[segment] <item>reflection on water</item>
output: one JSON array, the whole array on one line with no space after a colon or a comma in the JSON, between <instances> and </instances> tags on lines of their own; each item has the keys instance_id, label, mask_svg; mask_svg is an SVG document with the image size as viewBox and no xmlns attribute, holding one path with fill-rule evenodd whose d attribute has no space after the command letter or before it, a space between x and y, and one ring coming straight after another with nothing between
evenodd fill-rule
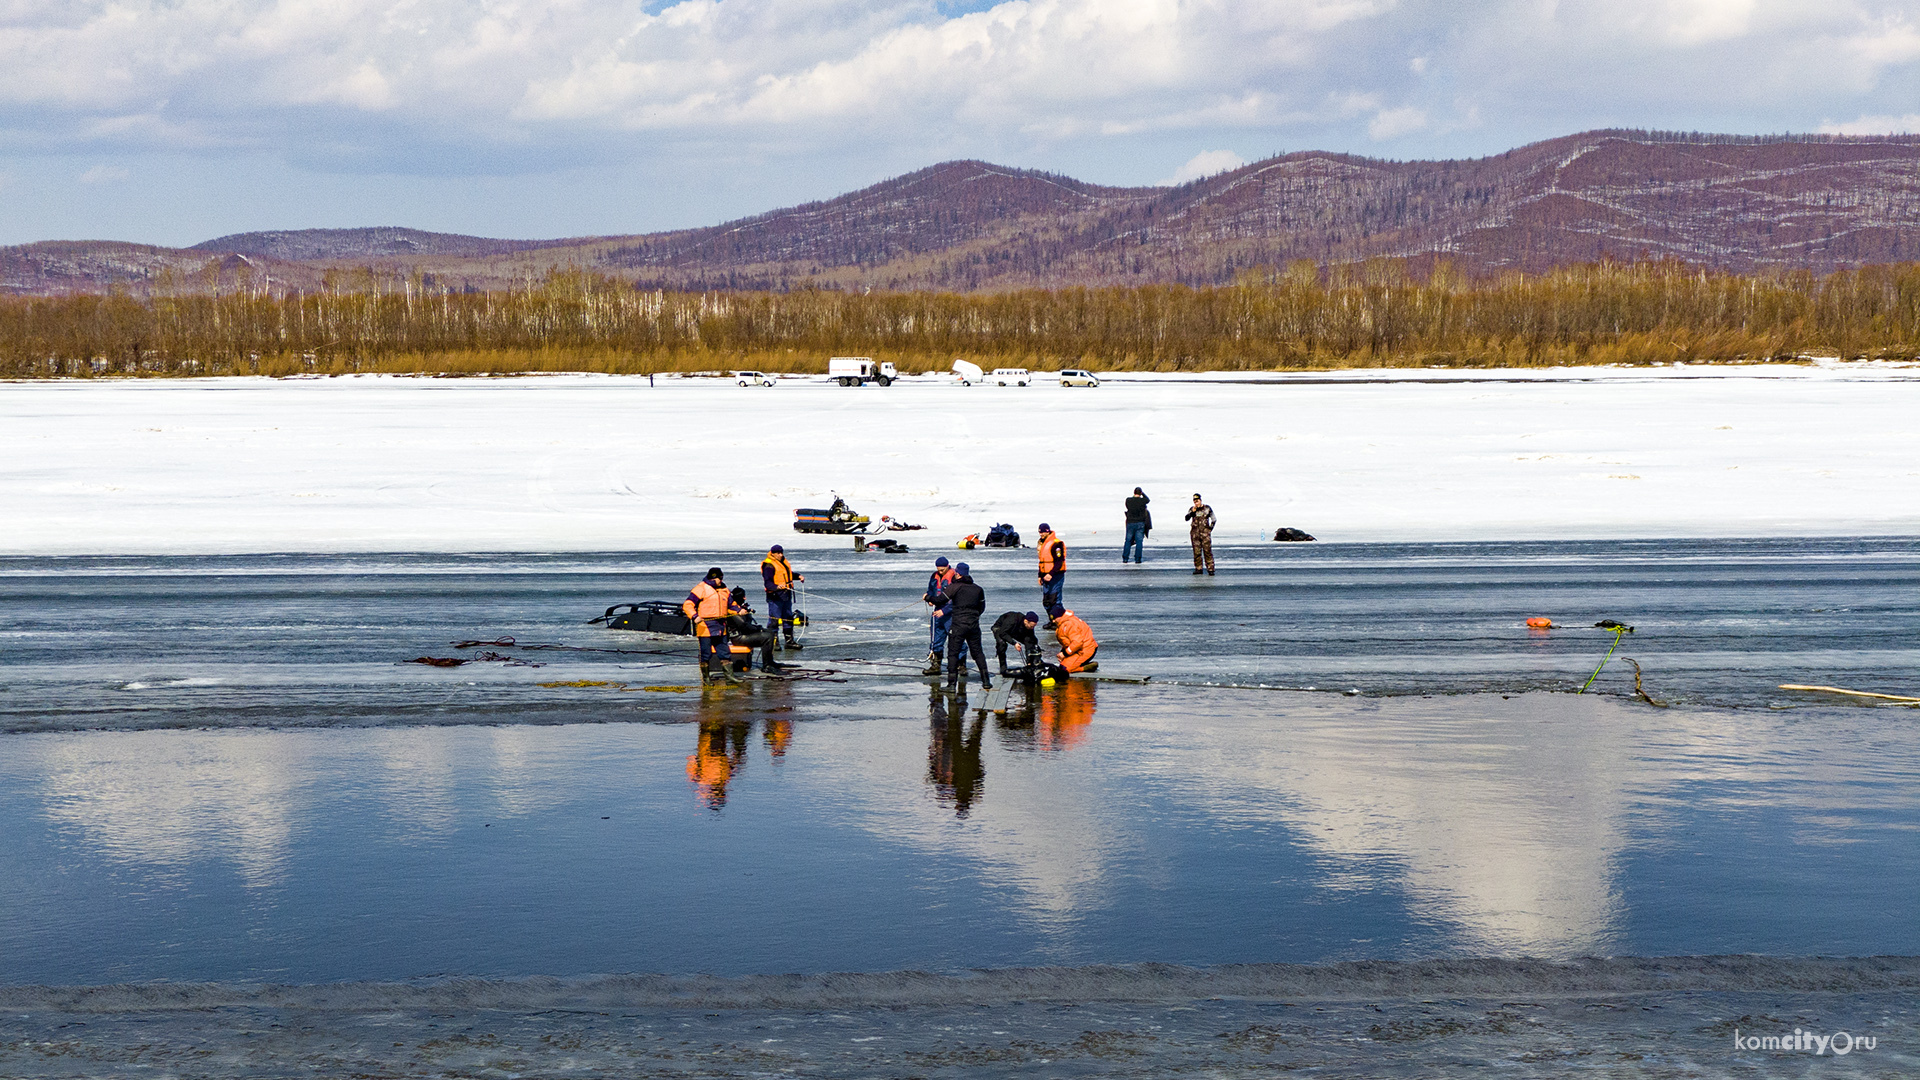
<instances>
[{"instance_id":1,"label":"reflection on water","mask_svg":"<svg viewBox=\"0 0 1920 1080\"><path fill-rule=\"evenodd\" d=\"M966 818L977 797L984 795L985 773L981 757L981 742L986 720L985 710L975 710L971 724L967 720L968 709L964 701L956 701L936 688L929 690L929 717L928 780L939 803L952 806L957 818Z\"/></svg>"},{"instance_id":2,"label":"reflection on water","mask_svg":"<svg viewBox=\"0 0 1920 1080\"><path fill-rule=\"evenodd\" d=\"M717 811L722 809L726 802L728 785L737 773L745 768L748 732L748 724L717 721L703 721L699 726L695 753L687 758L687 775L696 787L700 801L710 809Z\"/></svg>"},{"instance_id":3,"label":"reflection on water","mask_svg":"<svg viewBox=\"0 0 1920 1080\"><path fill-rule=\"evenodd\" d=\"M1380 724L1380 713L1360 705L1348 722L1298 726L1285 741L1209 747L1202 765L1188 759L1168 763L1185 777L1200 776L1196 789L1215 812L1229 818L1280 822L1338 868L1334 890L1355 890L1399 882L1420 917L1451 927L1464 949L1504 955L1563 955L1610 952L1619 928L1618 861L1628 841L1625 819L1632 792L1651 777L1632 751L1646 737L1641 724L1658 715L1646 710L1573 723L1493 697L1463 701L1465 716Z\"/></svg>"},{"instance_id":4,"label":"reflection on water","mask_svg":"<svg viewBox=\"0 0 1920 1080\"><path fill-rule=\"evenodd\" d=\"M1900 710L1694 711L1561 695L1364 699L1073 682L1013 695L1005 718L909 681L875 685L858 700L858 718L823 719L787 686L763 682L688 697L689 723L300 731L73 733L9 737L0 765L0 867L14 900L0 910L0 982L189 978L317 979L607 971L808 971L1156 961L1196 963L1499 954L1905 953L1920 948L1907 885L1920 874L1920 732ZM721 940L684 933L713 914L770 904L780 919L743 919Z\"/></svg>"},{"instance_id":5,"label":"reflection on water","mask_svg":"<svg viewBox=\"0 0 1920 1080\"><path fill-rule=\"evenodd\" d=\"M42 772L44 812L51 822L83 834L100 853L119 862L143 864L170 875L213 859L230 861L248 887L276 885L287 857L300 787L308 780L297 763L284 759L285 747L257 740L184 740L169 733L148 732L110 746L83 739L64 740L45 747L38 764Z\"/></svg>"}]
</instances>

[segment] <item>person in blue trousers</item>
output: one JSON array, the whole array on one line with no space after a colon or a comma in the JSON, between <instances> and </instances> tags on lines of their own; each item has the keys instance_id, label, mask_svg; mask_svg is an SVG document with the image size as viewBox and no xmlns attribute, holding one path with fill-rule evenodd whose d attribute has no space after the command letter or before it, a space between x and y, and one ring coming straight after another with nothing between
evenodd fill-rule
<instances>
[{"instance_id":1,"label":"person in blue trousers","mask_svg":"<svg viewBox=\"0 0 1920 1080\"><path fill-rule=\"evenodd\" d=\"M1148 506L1150 500L1140 487L1135 487L1132 495L1125 500L1125 539L1122 552L1122 563L1127 562L1129 552L1133 553L1133 561L1137 564L1144 562L1144 540L1150 533L1152 521Z\"/></svg>"},{"instance_id":2,"label":"person in blue trousers","mask_svg":"<svg viewBox=\"0 0 1920 1080\"><path fill-rule=\"evenodd\" d=\"M951 625L951 608L946 596L946 590L959 579L959 574L950 568L949 560L942 556L935 559L935 571L930 575L923 599L932 609L928 660L922 674L938 676L941 671Z\"/></svg>"}]
</instances>

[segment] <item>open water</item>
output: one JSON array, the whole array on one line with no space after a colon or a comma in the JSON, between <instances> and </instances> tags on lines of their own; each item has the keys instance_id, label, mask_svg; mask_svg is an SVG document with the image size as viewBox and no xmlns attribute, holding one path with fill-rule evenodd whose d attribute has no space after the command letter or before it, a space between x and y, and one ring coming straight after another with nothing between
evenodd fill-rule
<instances>
[{"instance_id":1,"label":"open water","mask_svg":"<svg viewBox=\"0 0 1920 1080\"><path fill-rule=\"evenodd\" d=\"M918 597L930 557L795 551L808 585L807 680L697 690L689 643L587 626L609 603L679 596L714 561L752 586L756 554L9 559L0 572L0 983L88 984L162 979L289 982L637 971L740 974L1164 962L1198 964L1492 956L1920 954L1920 713L1776 689L1787 682L1920 694L1920 543L1901 539L1476 545L1302 545L1224 550L1218 578L1192 578L1182 552L1161 546L1143 568L1077 550L1066 596L1102 639L1102 677L1025 697L1002 719L934 693L914 675L925 648ZM969 552L994 613L1035 605L1028 552ZM1575 695L1614 639L1589 625L1606 617L1636 626L1586 695ZM441 669L405 660L502 656ZM1550 616L1566 630L1528 631L1528 615Z\"/></svg>"}]
</instances>

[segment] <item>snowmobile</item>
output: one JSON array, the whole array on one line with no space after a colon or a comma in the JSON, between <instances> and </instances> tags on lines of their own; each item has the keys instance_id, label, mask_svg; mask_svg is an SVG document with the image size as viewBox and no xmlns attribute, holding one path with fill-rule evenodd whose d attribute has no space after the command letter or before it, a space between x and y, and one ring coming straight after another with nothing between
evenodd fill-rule
<instances>
[{"instance_id":1,"label":"snowmobile","mask_svg":"<svg viewBox=\"0 0 1920 1080\"><path fill-rule=\"evenodd\" d=\"M836 496L830 508L825 509L807 508L796 509L793 527L797 532L824 534L846 534L866 532L872 523L868 516L855 514L843 499Z\"/></svg>"}]
</instances>

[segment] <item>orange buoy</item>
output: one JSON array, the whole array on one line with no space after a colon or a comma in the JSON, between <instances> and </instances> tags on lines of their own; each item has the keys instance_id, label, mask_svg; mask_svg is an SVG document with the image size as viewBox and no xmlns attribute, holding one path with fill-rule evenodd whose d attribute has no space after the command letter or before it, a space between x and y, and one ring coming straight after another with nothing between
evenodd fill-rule
<instances>
[{"instance_id":1,"label":"orange buoy","mask_svg":"<svg viewBox=\"0 0 1920 1080\"><path fill-rule=\"evenodd\" d=\"M1551 628L1553 624L1550 618L1544 617L1531 617L1526 620L1526 625L1531 628L1542 629Z\"/></svg>"}]
</instances>

